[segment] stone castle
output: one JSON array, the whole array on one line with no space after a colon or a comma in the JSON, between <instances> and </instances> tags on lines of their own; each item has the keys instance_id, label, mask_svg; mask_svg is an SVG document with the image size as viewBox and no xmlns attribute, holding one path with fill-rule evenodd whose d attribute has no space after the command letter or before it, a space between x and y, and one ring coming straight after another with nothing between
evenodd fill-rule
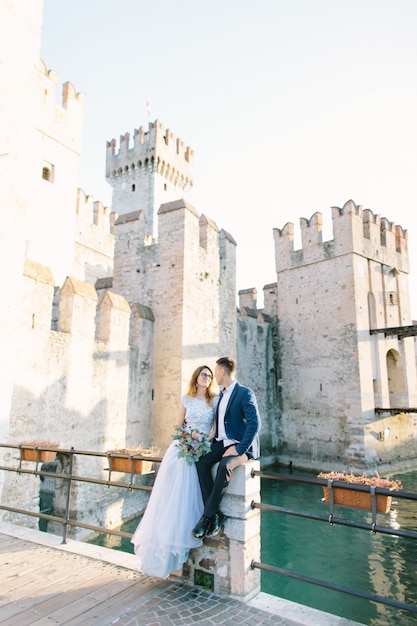
<instances>
[{"instance_id":1,"label":"stone castle","mask_svg":"<svg viewBox=\"0 0 417 626\"><path fill-rule=\"evenodd\" d=\"M82 143L84 97L69 83L64 83L61 102L56 102L57 74L40 60L42 0L10 1L3 24L1 84L14 86L2 92L0 184L3 210L0 250L2 258L1 347L0 441L52 440L61 446L102 451L134 444L157 445L163 451L169 443L180 397L195 366L205 363L213 367L217 357L227 353L237 358L239 380L255 389L263 421L261 439L263 464L278 462L311 469L409 467L415 463L417 388L414 334L384 333L386 329L411 327L408 285L407 231L351 201L332 211L334 239L322 242L322 214L300 220L302 248L294 251L294 226L290 223L274 231L277 282L264 286L264 307L258 310L256 289L240 290L236 309L236 245L235 238L189 204L184 196L193 183L194 152L157 120L120 137L107 143L106 177L114 192L110 210L77 188L77 169ZM30 500L32 495L10 478L0 478L2 500L19 495ZM87 487L81 497L84 504L92 499Z\"/></svg>"}]
</instances>

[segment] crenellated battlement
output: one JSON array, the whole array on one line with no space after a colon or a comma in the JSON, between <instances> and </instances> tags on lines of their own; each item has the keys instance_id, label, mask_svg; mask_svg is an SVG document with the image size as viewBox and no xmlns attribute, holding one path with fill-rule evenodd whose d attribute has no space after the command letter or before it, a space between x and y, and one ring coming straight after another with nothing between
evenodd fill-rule
<instances>
[{"instance_id":1,"label":"crenellated battlement","mask_svg":"<svg viewBox=\"0 0 417 626\"><path fill-rule=\"evenodd\" d=\"M126 350L129 344L129 325L131 309L125 298L108 290L99 302L98 294L93 285L68 275L59 292L59 311L57 324L58 332L72 335L75 342L91 342L91 350L95 350L93 344L95 340L122 344ZM27 259L25 263L24 274L26 279L25 290L29 301L27 320L27 324L40 335L49 335L51 321L45 313L52 310L52 303L54 296L54 285L49 268L40 264Z\"/></svg>"},{"instance_id":2,"label":"crenellated battlement","mask_svg":"<svg viewBox=\"0 0 417 626\"><path fill-rule=\"evenodd\" d=\"M379 215L349 200L343 207L332 207L333 240L323 241L323 218L320 212L314 213L310 219L300 218L301 239L302 243L301 249L294 251L294 224L289 222L282 229L274 228L273 231L275 244L277 272L283 270L351 253L359 254L375 261L396 267L406 272L409 272L408 247L408 233L402 227Z\"/></svg>"},{"instance_id":3,"label":"crenellated battlement","mask_svg":"<svg viewBox=\"0 0 417 626\"><path fill-rule=\"evenodd\" d=\"M78 188L76 200L75 241L72 269L74 275L93 284L102 277L111 275L113 270L114 244L114 223L117 216L115 213L110 213L110 209L98 201L94 201L92 197L85 194L83 190Z\"/></svg>"},{"instance_id":4,"label":"crenellated battlement","mask_svg":"<svg viewBox=\"0 0 417 626\"><path fill-rule=\"evenodd\" d=\"M157 120L153 123L149 123L147 131L143 125L134 130L132 145L129 131L120 136L118 153L116 139L107 142L106 177L112 185L117 178L133 179L142 174L153 173L158 173L176 186L186 190L193 185L194 151L180 139L175 140L175 136L168 128L165 132L163 124Z\"/></svg>"},{"instance_id":5,"label":"crenellated battlement","mask_svg":"<svg viewBox=\"0 0 417 626\"><path fill-rule=\"evenodd\" d=\"M77 92L71 82L67 81L62 86L62 95L61 102L57 102L57 85L58 73L54 70L48 70L44 62L40 60L38 68L39 93L39 118L37 122L40 131L52 136L79 154L81 153L85 95L81 92Z\"/></svg>"},{"instance_id":6,"label":"crenellated battlement","mask_svg":"<svg viewBox=\"0 0 417 626\"><path fill-rule=\"evenodd\" d=\"M48 70L44 62L40 59L39 66L39 77L44 88L43 94L45 98L48 98L56 102L57 83L58 75L57 71L52 69ZM71 107L73 103L80 105L83 107L85 102L85 94L81 92L77 92L71 82L67 81L62 86L62 95L61 106L63 109L67 109Z\"/></svg>"},{"instance_id":7,"label":"crenellated battlement","mask_svg":"<svg viewBox=\"0 0 417 626\"><path fill-rule=\"evenodd\" d=\"M185 143L179 138L175 141L175 136L170 129L164 130L164 126L156 119L154 123L150 122L147 131L143 125L134 130L133 140L133 147L130 146L130 133L128 132L120 136L119 156L130 153L138 154L150 147L157 147L166 146L171 152L184 158L187 162L192 163L194 156L194 152L188 145L185 149ZM116 140L113 139L107 143L107 147L113 155L116 151Z\"/></svg>"},{"instance_id":8,"label":"crenellated battlement","mask_svg":"<svg viewBox=\"0 0 417 626\"><path fill-rule=\"evenodd\" d=\"M103 234L111 233L114 221L114 216L111 218L110 209L102 204L100 201L93 201L92 196L88 196L81 188L77 188L76 209L77 229L82 233L84 229L90 225L96 226Z\"/></svg>"},{"instance_id":9,"label":"crenellated battlement","mask_svg":"<svg viewBox=\"0 0 417 626\"><path fill-rule=\"evenodd\" d=\"M239 309L242 310L245 308L256 310L257 308L257 292L256 288L249 288L238 291L239 303Z\"/></svg>"},{"instance_id":10,"label":"crenellated battlement","mask_svg":"<svg viewBox=\"0 0 417 626\"><path fill-rule=\"evenodd\" d=\"M381 244L386 246L390 243L395 245L396 251L400 253L404 251L407 252L408 235L408 231L403 229L402 226L396 224L390 221L386 218L374 213L369 209L363 210L364 236L370 240L374 239L377 240L380 236Z\"/></svg>"}]
</instances>

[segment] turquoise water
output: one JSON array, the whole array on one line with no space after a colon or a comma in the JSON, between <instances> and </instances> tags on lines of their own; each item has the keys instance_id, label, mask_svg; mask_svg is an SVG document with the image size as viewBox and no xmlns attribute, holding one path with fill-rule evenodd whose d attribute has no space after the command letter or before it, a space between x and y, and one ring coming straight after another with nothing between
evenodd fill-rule
<instances>
[{"instance_id":1,"label":"turquoise water","mask_svg":"<svg viewBox=\"0 0 417 626\"><path fill-rule=\"evenodd\" d=\"M369 531L339 526L313 520L307 520L277 513L263 512L261 518L262 562L353 588L417 605L417 541L373 533ZM261 581L262 591L371 626L417 626L417 614L394 609L345 594L263 571ZM323 495L321 487L264 479L262 483L262 501L295 510L301 510L327 516L329 506L322 501ZM388 514L377 514L377 525L417 531L417 502L398 499ZM335 517L372 523L371 514L365 511L343 507L335 507ZM417 492L417 471L394 477L401 479L405 491ZM283 469L274 471L286 473Z\"/></svg>"},{"instance_id":2,"label":"turquoise water","mask_svg":"<svg viewBox=\"0 0 417 626\"><path fill-rule=\"evenodd\" d=\"M302 574L417 605L417 541L391 536L384 536L365 530L354 529L277 513L262 511L261 516L261 561L266 564L284 568ZM394 609L345 594L271 573L261 571L261 591L350 619L369 626L417 626L417 614ZM327 516L329 506L322 502L322 487L262 479L261 488L262 502L288 508ZM391 513L377 515L377 525L417 531L417 503L400 499L393 503ZM368 523L372 521L370 512L335 506L335 516ZM133 547L129 540L111 536L101 536L95 543L132 553ZM392 477L401 479L405 491L417 492L417 471ZM122 530L132 534L140 519L134 519L124 525ZM272 471L285 474L287 470L273 467Z\"/></svg>"}]
</instances>

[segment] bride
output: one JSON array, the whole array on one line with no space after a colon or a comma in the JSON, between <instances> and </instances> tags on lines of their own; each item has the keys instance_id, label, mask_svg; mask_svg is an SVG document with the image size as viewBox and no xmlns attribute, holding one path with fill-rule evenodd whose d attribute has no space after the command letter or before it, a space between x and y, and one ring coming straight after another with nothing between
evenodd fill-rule
<instances>
[{"instance_id":1,"label":"bride","mask_svg":"<svg viewBox=\"0 0 417 626\"><path fill-rule=\"evenodd\" d=\"M172 572L181 568L188 556L189 550L202 545L202 540L193 538L191 531L202 515L204 507L197 472L193 461L190 465L185 458L179 456L180 450L178 441L173 441L164 455L144 514L131 540L134 545L134 550L139 562L138 569L146 574L160 578L165 578ZM176 423L188 431L195 429L207 435L207 441L214 437L214 410L219 398L212 389L213 371L207 366L203 365L198 367L194 372L189 383L187 394L182 399Z\"/></svg>"}]
</instances>

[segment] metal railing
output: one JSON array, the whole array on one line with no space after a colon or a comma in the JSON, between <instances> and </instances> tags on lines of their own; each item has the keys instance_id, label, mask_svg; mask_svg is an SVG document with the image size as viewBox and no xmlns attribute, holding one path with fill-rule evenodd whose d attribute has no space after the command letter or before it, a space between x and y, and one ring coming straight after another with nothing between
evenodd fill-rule
<instances>
[{"instance_id":1,"label":"metal railing","mask_svg":"<svg viewBox=\"0 0 417 626\"><path fill-rule=\"evenodd\" d=\"M35 469L28 469L22 466L21 456L17 467L0 465L0 470L60 479L66 482L66 496L65 509L63 517L6 505L0 503L0 510L18 513L63 524L63 534L62 543L66 543L68 527L77 527L104 534L130 539L133 534L82 522L70 518L71 488L73 482L82 482L134 490L152 491L152 486L134 483L134 461L138 459L158 463L162 460L159 456L119 454L52 447L32 446L36 453ZM417 501L417 493L394 491L383 488L296 475L279 474L273 472L252 470L252 477L258 476L263 479L301 483L328 488L330 493L329 512L326 516L253 501L250 506L254 509L305 518L333 525L340 525L398 537L417 540L417 532L385 527L377 524L376 495L385 495ZM378 602L399 609L417 613L417 606L316 578L279 567L252 560L251 567L330 589L371 601ZM372 523L368 523L336 517L334 513L334 491L336 487L362 492L370 493L372 502ZM77 455L109 458L109 476L107 480L74 474L74 459ZM52 451L67 458L68 470L57 473L39 469L41 451ZM130 481L112 481L111 455L129 459L131 463ZM0 448L9 448L19 450L24 446L0 443Z\"/></svg>"},{"instance_id":2,"label":"metal railing","mask_svg":"<svg viewBox=\"0 0 417 626\"><path fill-rule=\"evenodd\" d=\"M90 530L102 534L107 534L130 539L132 534L118 530L86 523L70 518L71 492L71 487L74 482L82 482L128 489L130 491L136 490L151 491L153 486L134 483L134 478L136 474L134 470L134 461L141 460L160 464L162 458L157 456L89 451L71 448L65 449L49 446L34 446L0 443L0 448L18 449L20 457L18 466L13 467L0 464L0 470L22 474L29 474L41 477L49 477L63 480L66 484L65 508L63 517L53 515L39 511L32 511L0 503L0 510L22 514L63 524L63 534L62 543L65 544L67 540L68 526ZM77 455L82 456L103 457L109 459L109 466L106 470L110 473L108 480L74 474L74 459ZM52 472L39 469L39 465L43 463L41 460L42 452L52 452L67 458L68 471ZM112 470L111 458L119 458L128 459L131 464L131 471L125 473L130 475L129 482L111 480L112 473L117 470ZM22 450L34 450L36 454L35 469L28 469L22 466Z\"/></svg>"},{"instance_id":3,"label":"metal railing","mask_svg":"<svg viewBox=\"0 0 417 626\"><path fill-rule=\"evenodd\" d=\"M329 514L325 516L291 509L252 501L251 506L255 509L310 519L334 525L339 525L371 531L373 533L378 533L415 540L417 539L417 532L390 528L377 525L377 505L376 500L378 495L383 495L417 501L417 493L390 490L385 488L349 483L341 481L297 475L278 474L273 472L252 470L252 477L258 476L264 479L284 481L328 487L330 496L329 503ZM299 573L283 568L252 560L251 569L258 569L330 589L406 611L417 613L417 606L404 602L341 585ZM372 520L371 524L335 517L334 512L334 488L341 488L358 492L370 493L372 505Z\"/></svg>"}]
</instances>

